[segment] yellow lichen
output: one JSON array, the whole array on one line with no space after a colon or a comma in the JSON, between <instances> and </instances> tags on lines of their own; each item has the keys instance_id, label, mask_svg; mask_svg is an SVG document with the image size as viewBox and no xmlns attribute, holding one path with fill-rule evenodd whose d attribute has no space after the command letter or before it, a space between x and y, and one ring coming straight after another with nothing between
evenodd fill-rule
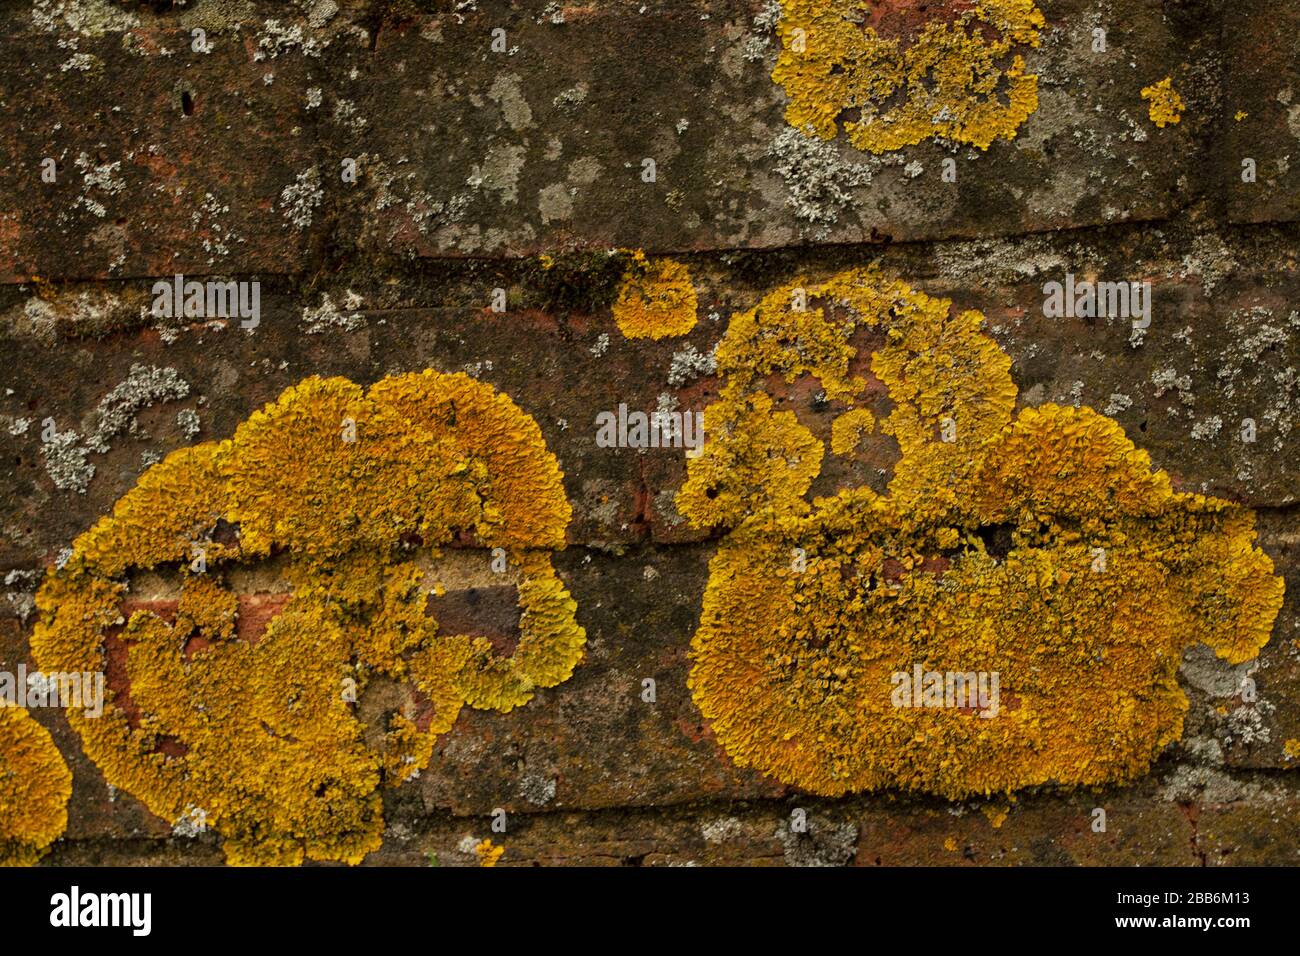
<instances>
[{"instance_id":1,"label":"yellow lichen","mask_svg":"<svg viewBox=\"0 0 1300 956\"><path fill-rule=\"evenodd\" d=\"M1149 102L1149 119L1162 129L1167 125L1180 123L1181 114L1186 107L1185 102L1173 87L1171 77L1166 78L1141 90L1141 97Z\"/></svg>"},{"instance_id":2,"label":"yellow lichen","mask_svg":"<svg viewBox=\"0 0 1300 956\"><path fill-rule=\"evenodd\" d=\"M1285 758L1289 760L1300 759L1300 739L1289 739L1284 742L1283 751Z\"/></svg>"},{"instance_id":3,"label":"yellow lichen","mask_svg":"<svg viewBox=\"0 0 1300 956\"><path fill-rule=\"evenodd\" d=\"M475 851L481 867L495 867L505 851L505 846L495 846L490 839L484 839L475 846Z\"/></svg>"},{"instance_id":4,"label":"yellow lichen","mask_svg":"<svg viewBox=\"0 0 1300 956\"><path fill-rule=\"evenodd\" d=\"M990 804L985 804L980 808L994 829L1000 829L1008 817L1010 812L1010 806L1005 804L998 805Z\"/></svg>"},{"instance_id":5,"label":"yellow lichen","mask_svg":"<svg viewBox=\"0 0 1300 956\"><path fill-rule=\"evenodd\" d=\"M1009 359L981 327L982 318L867 269L843 272L819 284L798 278L733 319L717 350L720 398L706 409L707 443L689 466L677 508L696 527L720 526L727 532L711 564L700 625L692 643L691 693L733 760L820 795L893 787L962 798L1043 784L1088 785L1125 781L1143 773L1163 747L1180 736L1187 703L1176 676L1183 649L1200 640L1231 664L1250 659L1267 640L1283 594L1268 557L1254 545L1253 514L1227 501L1176 492L1115 422L1089 409L1045 405L1016 413ZM897 705L895 677L921 671L1000 676L998 710ZM877 432L894 440L900 453L884 493L853 484L808 500L825 461L841 476L863 459L867 404L882 414ZM822 391L833 421L829 449L796 403L779 409L773 396L809 381Z\"/></svg>"},{"instance_id":6,"label":"yellow lichen","mask_svg":"<svg viewBox=\"0 0 1300 956\"><path fill-rule=\"evenodd\" d=\"M875 427L875 417L868 409L852 409L835 418L832 428L831 450L834 455L845 455L852 453Z\"/></svg>"},{"instance_id":7,"label":"yellow lichen","mask_svg":"<svg viewBox=\"0 0 1300 956\"><path fill-rule=\"evenodd\" d=\"M622 279L613 308L614 319L625 337L658 339L683 335L691 330L697 322L697 298L688 269L684 264L668 259L649 260L641 250L634 253Z\"/></svg>"},{"instance_id":8,"label":"yellow lichen","mask_svg":"<svg viewBox=\"0 0 1300 956\"><path fill-rule=\"evenodd\" d=\"M380 784L399 784L427 766L436 737L451 727L463 705L507 711L568 678L584 652L585 633L575 620L576 606L552 567L550 552L562 548L570 513L559 470L534 420L494 389L465 376L426 372L386 378L366 390L343 378L304 380L241 425L230 440L179 450L148 471L107 517L77 539L65 567L49 576L36 599L42 614L31 643L37 660L47 670L105 670L110 674L110 699L98 720L67 714L109 782L136 795L155 813L172 822L196 814L223 836L230 863L294 865L306 857L355 863L379 846L383 827ZM418 548L434 557L456 540L504 553L517 583L522 635L513 653L502 656L482 637L443 632L427 610L430 598L447 592L416 559ZM179 597L172 606L131 604L131 582L146 572L180 577ZM231 586L264 566L280 570L280 581L268 591ZM259 614L265 631L250 633Z\"/></svg>"},{"instance_id":9,"label":"yellow lichen","mask_svg":"<svg viewBox=\"0 0 1300 956\"><path fill-rule=\"evenodd\" d=\"M939 137L985 149L997 138L1011 139L1038 106L1037 75L1027 72L1021 51L1039 45L1044 18L1032 0L978 0L946 22L932 18L917 35L902 39L881 35L871 23L879 11L877 0L781 0L782 15L778 28L782 48L772 76L790 98L785 117L793 127L824 139L832 139L843 125L853 146L878 154Z\"/></svg>"},{"instance_id":10,"label":"yellow lichen","mask_svg":"<svg viewBox=\"0 0 1300 956\"><path fill-rule=\"evenodd\" d=\"M52 842L64 833L67 823L66 806L71 794L72 776L50 735L24 708L0 703L0 866L33 865L43 856Z\"/></svg>"}]
</instances>

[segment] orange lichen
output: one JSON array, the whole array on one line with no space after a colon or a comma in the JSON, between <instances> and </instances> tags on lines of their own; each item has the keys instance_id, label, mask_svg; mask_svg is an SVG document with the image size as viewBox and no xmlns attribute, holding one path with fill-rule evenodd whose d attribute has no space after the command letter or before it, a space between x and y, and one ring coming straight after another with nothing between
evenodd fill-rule
<instances>
[{"instance_id":1,"label":"orange lichen","mask_svg":"<svg viewBox=\"0 0 1300 956\"><path fill-rule=\"evenodd\" d=\"M644 253L638 250L634 253L621 282L613 309L614 320L625 337L658 339L683 335L691 330L697 322L697 298L688 269L684 264L668 259L648 260Z\"/></svg>"},{"instance_id":2,"label":"orange lichen","mask_svg":"<svg viewBox=\"0 0 1300 956\"><path fill-rule=\"evenodd\" d=\"M64 833L67 823L66 806L71 794L72 776L50 735L24 708L0 703L0 866L35 864L47 851L50 844Z\"/></svg>"},{"instance_id":3,"label":"orange lichen","mask_svg":"<svg viewBox=\"0 0 1300 956\"><path fill-rule=\"evenodd\" d=\"M1171 78L1166 78L1141 90L1141 97L1149 102L1149 119L1161 128L1173 124L1178 124L1186 107L1185 102L1173 87ZM1239 114L1239 119L1245 114Z\"/></svg>"},{"instance_id":4,"label":"orange lichen","mask_svg":"<svg viewBox=\"0 0 1300 956\"><path fill-rule=\"evenodd\" d=\"M1044 19L1032 0L981 0L960 6L951 20L931 19L919 33L904 40L881 34L872 24L880 13L876 0L781 0L782 16L777 28L783 46L772 76L790 98L785 117L793 127L826 140L834 138L842 123L853 146L875 153L895 150L936 137L985 149L997 138L1011 139L1038 106L1037 75L1027 72L1021 51L1038 46ZM843 119L851 111L857 118Z\"/></svg>"},{"instance_id":5,"label":"orange lichen","mask_svg":"<svg viewBox=\"0 0 1300 956\"><path fill-rule=\"evenodd\" d=\"M994 829L1000 829L1008 817L1011 809L1009 805L1005 804L996 805L992 804L984 804L980 809Z\"/></svg>"},{"instance_id":6,"label":"orange lichen","mask_svg":"<svg viewBox=\"0 0 1300 956\"><path fill-rule=\"evenodd\" d=\"M230 440L180 450L149 470L106 518L76 540L69 562L48 577L36 600L43 614L31 643L39 665L49 670L121 670L124 675L97 721L70 710L69 719L109 782L136 795L154 812L173 822L196 815L224 837L228 861L245 864L294 864L307 857L354 863L379 846L383 829L380 784L399 784L427 766L436 737L451 727L463 705L507 711L568 678L582 654L586 637L548 552L562 548L570 513L559 470L534 420L494 389L465 376L427 372L386 378L366 390L342 378L304 380L241 425ZM444 633L428 611L430 596L447 593L437 573L417 560L458 540L502 551L518 589L522 636L514 652L504 657L479 635ZM265 574L266 567L280 570L279 611L258 634L233 577ZM169 616L147 604L123 605L145 572L180 577L180 590Z\"/></svg>"},{"instance_id":7,"label":"orange lichen","mask_svg":"<svg viewBox=\"0 0 1300 956\"><path fill-rule=\"evenodd\" d=\"M875 418L869 409L850 409L836 418L832 427L831 451L835 455L848 455L855 451L865 437L873 431L875 426Z\"/></svg>"},{"instance_id":8,"label":"orange lichen","mask_svg":"<svg viewBox=\"0 0 1300 956\"><path fill-rule=\"evenodd\" d=\"M490 839L484 839L475 846L475 853L478 858L480 867L495 867L505 851L505 846L495 846Z\"/></svg>"},{"instance_id":9,"label":"orange lichen","mask_svg":"<svg viewBox=\"0 0 1300 956\"><path fill-rule=\"evenodd\" d=\"M1227 501L1176 492L1116 423L1089 409L1047 405L1016 414L1009 359L981 329L982 318L870 270L852 270L816 285L799 279L734 318L716 352L722 385L705 418L709 436L678 497L679 511L696 527L720 526L728 531L711 563L700 626L692 642L691 692L717 738L735 761L820 795L896 786L959 798L1045 784L1081 785L1120 782L1144 773L1161 749L1180 735L1187 702L1176 677L1183 649L1200 640L1231 664L1253 657L1267 640L1284 591L1268 557L1254 545L1253 514ZM872 417L852 414L879 400L882 383L891 402L876 431L897 442L900 454L883 494L861 484L808 500L823 463L861 461ZM998 675L999 699L991 709L915 705L895 694L897 676L923 672ZM778 410L771 394L815 381L835 417L830 450L799 417L799 405Z\"/></svg>"}]
</instances>

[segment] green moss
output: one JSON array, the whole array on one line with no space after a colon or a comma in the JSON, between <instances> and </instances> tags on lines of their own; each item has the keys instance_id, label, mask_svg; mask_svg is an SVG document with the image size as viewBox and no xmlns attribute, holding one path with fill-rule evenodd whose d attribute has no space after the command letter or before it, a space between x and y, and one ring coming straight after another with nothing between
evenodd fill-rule
<instances>
[{"instance_id":1,"label":"green moss","mask_svg":"<svg viewBox=\"0 0 1300 956\"><path fill-rule=\"evenodd\" d=\"M617 297L622 279L634 254L626 250L588 250L547 255L525 262L521 278L529 285L533 305L549 313L572 313L591 314L610 307Z\"/></svg>"}]
</instances>

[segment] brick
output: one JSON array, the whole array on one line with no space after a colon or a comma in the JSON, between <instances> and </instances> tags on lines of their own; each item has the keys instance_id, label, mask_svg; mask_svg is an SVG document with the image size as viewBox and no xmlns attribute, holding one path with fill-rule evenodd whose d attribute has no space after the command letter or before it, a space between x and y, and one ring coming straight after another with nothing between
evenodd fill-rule
<instances>
[{"instance_id":1,"label":"brick","mask_svg":"<svg viewBox=\"0 0 1300 956\"><path fill-rule=\"evenodd\" d=\"M1239 223L1292 222L1300 217L1300 166L1292 162L1300 143L1300 67L1296 58L1295 37L1300 27L1300 11L1252 0L1224 8L1224 102L1218 125L1221 134L1212 166L1225 191L1228 218ZM1255 182L1242 180L1244 160L1254 160Z\"/></svg>"},{"instance_id":2,"label":"brick","mask_svg":"<svg viewBox=\"0 0 1300 956\"><path fill-rule=\"evenodd\" d=\"M189 32L164 29L78 38L75 54L53 33L27 32L0 44L0 283L38 276L57 280L241 272L289 273L300 270L313 228L320 233L326 212L305 186L296 225L283 195L314 168L313 118L304 107L312 66L299 57L254 63L245 37L215 36L210 54L193 53ZM48 157L56 162L57 182L42 180L42 161Z\"/></svg>"}]
</instances>

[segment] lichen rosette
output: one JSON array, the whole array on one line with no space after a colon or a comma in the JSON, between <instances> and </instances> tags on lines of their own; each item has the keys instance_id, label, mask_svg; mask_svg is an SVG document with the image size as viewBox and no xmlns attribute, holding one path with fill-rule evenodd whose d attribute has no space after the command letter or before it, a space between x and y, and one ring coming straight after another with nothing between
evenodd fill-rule
<instances>
[{"instance_id":1,"label":"lichen rosette","mask_svg":"<svg viewBox=\"0 0 1300 956\"><path fill-rule=\"evenodd\" d=\"M680 336L690 332L697 322L697 295L687 266L672 259L649 259L642 250L635 250L623 275L612 308L612 315L622 334L629 339L659 339Z\"/></svg>"},{"instance_id":2,"label":"lichen rosette","mask_svg":"<svg viewBox=\"0 0 1300 956\"><path fill-rule=\"evenodd\" d=\"M45 855L51 843L64 833L67 823L67 804L71 794L72 776L49 732L35 720L25 708L0 702L0 866L32 866Z\"/></svg>"},{"instance_id":3,"label":"lichen rosette","mask_svg":"<svg viewBox=\"0 0 1300 956\"><path fill-rule=\"evenodd\" d=\"M181 449L147 471L109 515L76 540L71 558L44 583L37 600L42 616L31 642L38 664L48 670L107 670L110 698L99 720L69 710L68 718L110 783L132 793L168 821L195 820L221 834L230 863L296 864L306 857L355 863L381 844L381 784L400 784L428 764L436 737L451 727L462 706L508 710L569 677L586 643L572 600L550 563L571 516L559 469L534 420L494 389L465 376L427 372L385 378L367 390L343 378L307 378L239 426L231 440ZM442 632L429 612L428 569L414 558L422 548L434 554L457 539L506 552L519 577L520 639L512 654L500 655L484 637ZM179 592L151 600L147 591L168 576L180 579Z\"/></svg>"},{"instance_id":4,"label":"lichen rosette","mask_svg":"<svg viewBox=\"0 0 1300 956\"><path fill-rule=\"evenodd\" d=\"M1175 491L1115 422L1089 409L1048 405L1016 411L1009 359L981 329L982 317L870 270L852 270L818 284L790 283L732 320L717 353L721 395L706 411L704 454L691 461L677 505L693 525L727 530L710 567L700 625L692 643L691 692L722 746L736 762L818 795L898 787L956 798L1041 786L1124 782L1144 773L1163 747L1180 737L1187 701L1176 680L1182 651L1200 640L1231 664L1252 658L1268 639L1284 591L1268 557L1254 545L1253 514L1228 501ZM893 677L922 671L998 674L1000 683L997 709L898 706ZM891 441L898 451L884 492L852 481L809 495L822 474L845 475ZM836 419L825 438L774 398L812 379Z\"/></svg>"},{"instance_id":5,"label":"lichen rosette","mask_svg":"<svg viewBox=\"0 0 1300 956\"><path fill-rule=\"evenodd\" d=\"M925 4L871 0L781 0L781 16L777 28L782 47L772 76L788 95L787 122L802 131L829 141L843 128L854 147L874 153L892 151L937 137L986 149L995 139L1011 139L1038 106L1037 76L1027 71L1023 53L1039 45L1044 19L1032 0L977 0L939 5L927 19ZM902 31L886 30L884 23L902 25Z\"/></svg>"}]
</instances>

